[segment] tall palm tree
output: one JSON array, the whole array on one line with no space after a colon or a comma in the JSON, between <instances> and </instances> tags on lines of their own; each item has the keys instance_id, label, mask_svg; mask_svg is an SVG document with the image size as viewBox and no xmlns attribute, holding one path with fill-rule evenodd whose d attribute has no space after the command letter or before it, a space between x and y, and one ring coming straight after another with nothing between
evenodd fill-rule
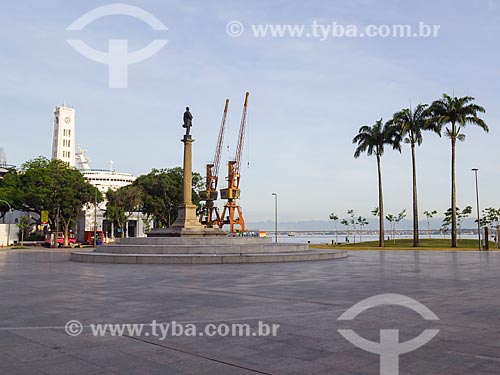
<instances>
[{"instance_id":1,"label":"tall palm tree","mask_svg":"<svg viewBox=\"0 0 500 375\"><path fill-rule=\"evenodd\" d=\"M391 125L390 123L383 123L382 119L381 119L371 126L362 126L359 130L358 134L354 137L352 142L357 145L354 155L355 158L359 158L365 151L368 156L374 155L376 156L378 176L378 181L379 203L378 207L379 211L379 247L384 247L384 215L383 200L382 185L381 162L381 158L384 152L385 145L391 146L396 150L401 151L400 143L401 139L396 127Z\"/></svg>"},{"instance_id":2,"label":"tall palm tree","mask_svg":"<svg viewBox=\"0 0 500 375\"><path fill-rule=\"evenodd\" d=\"M455 167L456 151L455 149L457 140L461 141L465 141L465 135L461 133L462 129L466 125L476 125L483 129L486 133L490 130L484 120L478 117L478 113L485 113L485 108L474 103L475 98L470 96L458 98L443 94L442 98L433 102L430 108L435 123L441 127L447 124L446 131L446 136L450 138L451 142L451 206L452 210L451 217L451 247L457 247L457 222L456 199L456 188Z\"/></svg>"},{"instance_id":3,"label":"tall palm tree","mask_svg":"<svg viewBox=\"0 0 500 375\"><path fill-rule=\"evenodd\" d=\"M411 148L413 187L413 247L419 247L418 207L417 190L416 161L415 150L417 145L420 146L423 140L422 132L426 130L430 130L435 132L440 135L440 130L438 126L430 120L431 118L427 104L418 104L413 111L412 108L406 108L394 114L392 120L390 120L391 124L397 127L401 137L404 138L404 142L410 144Z\"/></svg>"}]
</instances>

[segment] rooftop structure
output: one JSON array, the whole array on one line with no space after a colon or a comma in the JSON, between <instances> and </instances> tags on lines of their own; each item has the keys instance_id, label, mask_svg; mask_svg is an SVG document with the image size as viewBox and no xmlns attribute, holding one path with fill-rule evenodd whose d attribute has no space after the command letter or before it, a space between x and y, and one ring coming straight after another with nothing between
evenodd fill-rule
<instances>
[{"instance_id":1,"label":"rooftop structure","mask_svg":"<svg viewBox=\"0 0 500 375\"><path fill-rule=\"evenodd\" d=\"M110 170L102 169L95 169L90 167L90 159L86 156L86 151L78 147L79 151L76 155L77 165L78 170L82 173L87 182L97 187L102 193L106 193L109 189L116 190L122 187L132 184L136 178L131 174L115 171L113 168L113 162L110 162Z\"/></svg>"},{"instance_id":2,"label":"rooftop structure","mask_svg":"<svg viewBox=\"0 0 500 375\"><path fill-rule=\"evenodd\" d=\"M51 158L61 160L67 163L70 167L75 167L75 109L65 105L56 106L54 112L53 138L52 141L52 151Z\"/></svg>"}]
</instances>

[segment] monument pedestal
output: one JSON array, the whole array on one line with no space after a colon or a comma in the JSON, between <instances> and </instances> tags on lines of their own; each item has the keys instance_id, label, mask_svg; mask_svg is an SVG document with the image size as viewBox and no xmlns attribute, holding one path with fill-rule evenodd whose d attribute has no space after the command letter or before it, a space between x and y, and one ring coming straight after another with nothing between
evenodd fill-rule
<instances>
[{"instance_id":1,"label":"monument pedestal","mask_svg":"<svg viewBox=\"0 0 500 375\"><path fill-rule=\"evenodd\" d=\"M192 144L194 141L190 135L186 134L183 139L184 147L183 182L183 203L179 206L177 220L168 228L159 228L151 230L147 235L149 237L169 237L192 236L200 237L211 236L226 236L225 232L218 228L207 228L200 224L196 214L197 206L192 203Z\"/></svg>"},{"instance_id":2,"label":"monument pedestal","mask_svg":"<svg viewBox=\"0 0 500 375\"><path fill-rule=\"evenodd\" d=\"M151 230L147 235L149 237L170 237L193 236L197 237L214 236L225 236L228 234L219 228L207 228L200 224L196 215L196 205L187 203L183 203L178 209L178 215L176 221L168 228L159 228Z\"/></svg>"}]
</instances>

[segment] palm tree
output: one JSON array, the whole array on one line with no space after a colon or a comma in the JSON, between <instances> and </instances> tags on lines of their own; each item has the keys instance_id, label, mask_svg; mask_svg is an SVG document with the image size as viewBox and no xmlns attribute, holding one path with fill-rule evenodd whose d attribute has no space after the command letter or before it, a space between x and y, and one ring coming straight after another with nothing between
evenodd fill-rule
<instances>
[{"instance_id":1,"label":"palm tree","mask_svg":"<svg viewBox=\"0 0 500 375\"><path fill-rule=\"evenodd\" d=\"M338 245L338 235L337 226L337 222L339 219L339 218L335 213L331 213L329 216L330 220L333 220L335 224L335 244Z\"/></svg>"},{"instance_id":2,"label":"palm tree","mask_svg":"<svg viewBox=\"0 0 500 375\"><path fill-rule=\"evenodd\" d=\"M430 114L427 104L418 104L413 111L411 108L406 108L394 114L390 124L397 126L402 138L405 137L404 142L409 143L411 147L413 187L413 247L419 247L418 207L417 190L416 161L415 151L416 145L420 146L423 140L422 132L425 130L430 130L435 132L440 135L439 127L430 120Z\"/></svg>"},{"instance_id":3,"label":"palm tree","mask_svg":"<svg viewBox=\"0 0 500 375\"><path fill-rule=\"evenodd\" d=\"M362 241L363 228L366 224L367 226L369 223L367 219L361 216L360 215L357 219L357 223L358 223L360 228L360 232L359 237L361 243Z\"/></svg>"},{"instance_id":4,"label":"palm tree","mask_svg":"<svg viewBox=\"0 0 500 375\"><path fill-rule=\"evenodd\" d=\"M443 94L442 99L434 101L430 107L435 124L440 127L444 125L449 124L446 128L446 135L451 139L451 190L451 247L457 247L457 222L456 199L456 189L455 166L456 152L455 148L457 139L460 141L465 141L465 135L461 133L462 129L466 125L477 125L486 132L490 131L484 120L478 117L478 114L486 112L484 108L474 103L475 98L468 96L459 98Z\"/></svg>"},{"instance_id":5,"label":"palm tree","mask_svg":"<svg viewBox=\"0 0 500 375\"><path fill-rule=\"evenodd\" d=\"M430 220L433 216L437 214L437 212L436 210L430 211L426 211L428 210L424 211L424 214L427 218L427 231L429 240L431 238L430 233Z\"/></svg>"},{"instance_id":6,"label":"palm tree","mask_svg":"<svg viewBox=\"0 0 500 375\"><path fill-rule=\"evenodd\" d=\"M384 220L383 199L382 186L381 163L381 158L384 152L385 145L390 145L396 150L401 151L400 143L401 139L397 130L397 128L389 123L383 123L382 119L381 119L371 126L362 126L359 130L358 134L354 137L352 142L358 145L353 156L358 159L361 154L366 152L368 156L375 155L376 157L378 174L379 210L379 247L384 247Z\"/></svg>"}]
</instances>

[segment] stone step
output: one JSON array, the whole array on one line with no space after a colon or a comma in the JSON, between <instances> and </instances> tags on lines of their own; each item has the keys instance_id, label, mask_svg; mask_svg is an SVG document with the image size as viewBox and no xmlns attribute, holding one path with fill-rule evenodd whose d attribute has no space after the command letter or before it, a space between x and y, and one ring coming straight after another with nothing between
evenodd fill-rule
<instances>
[{"instance_id":1,"label":"stone step","mask_svg":"<svg viewBox=\"0 0 500 375\"><path fill-rule=\"evenodd\" d=\"M100 253L127 254L219 254L237 254L260 253L277 253L302 252L308 250L308 244L283 244L261 243L254 243L253 242L240 244L220 244L200 245L192 244L188 245L176 244L164 244L160 245L144 244L121 244L98 246L96 252Z\"/></svg>"},{"instance_id":2,"label":"stone step","mask_svg":"<svg viewBox=\"0 0 500 375\"><path fill-rule=\"evenodd\" d=\"M76 262L93 263L135 264L222 264L288 262L326 260L347 258L347 251L317 250L308 250L301 252L279 252L275 253L235 254L237 253L227 254L124 254L93 252L73 252L69 259Z\"/></svg>"},{"instance_id":3,"label":"stone step","mask_svg":"<svg viewBox=\"0 0 500 375\"><path fill-rule=\"evenodd\" d=\"M268 237L264 238L254 237L231 237L227 236L219 237L196 237L188 236L186 237L135 237L119 239L116 239L116 245L233 245L256 244L272 244L272 238Z\"/></svg>"}]
</instances>

